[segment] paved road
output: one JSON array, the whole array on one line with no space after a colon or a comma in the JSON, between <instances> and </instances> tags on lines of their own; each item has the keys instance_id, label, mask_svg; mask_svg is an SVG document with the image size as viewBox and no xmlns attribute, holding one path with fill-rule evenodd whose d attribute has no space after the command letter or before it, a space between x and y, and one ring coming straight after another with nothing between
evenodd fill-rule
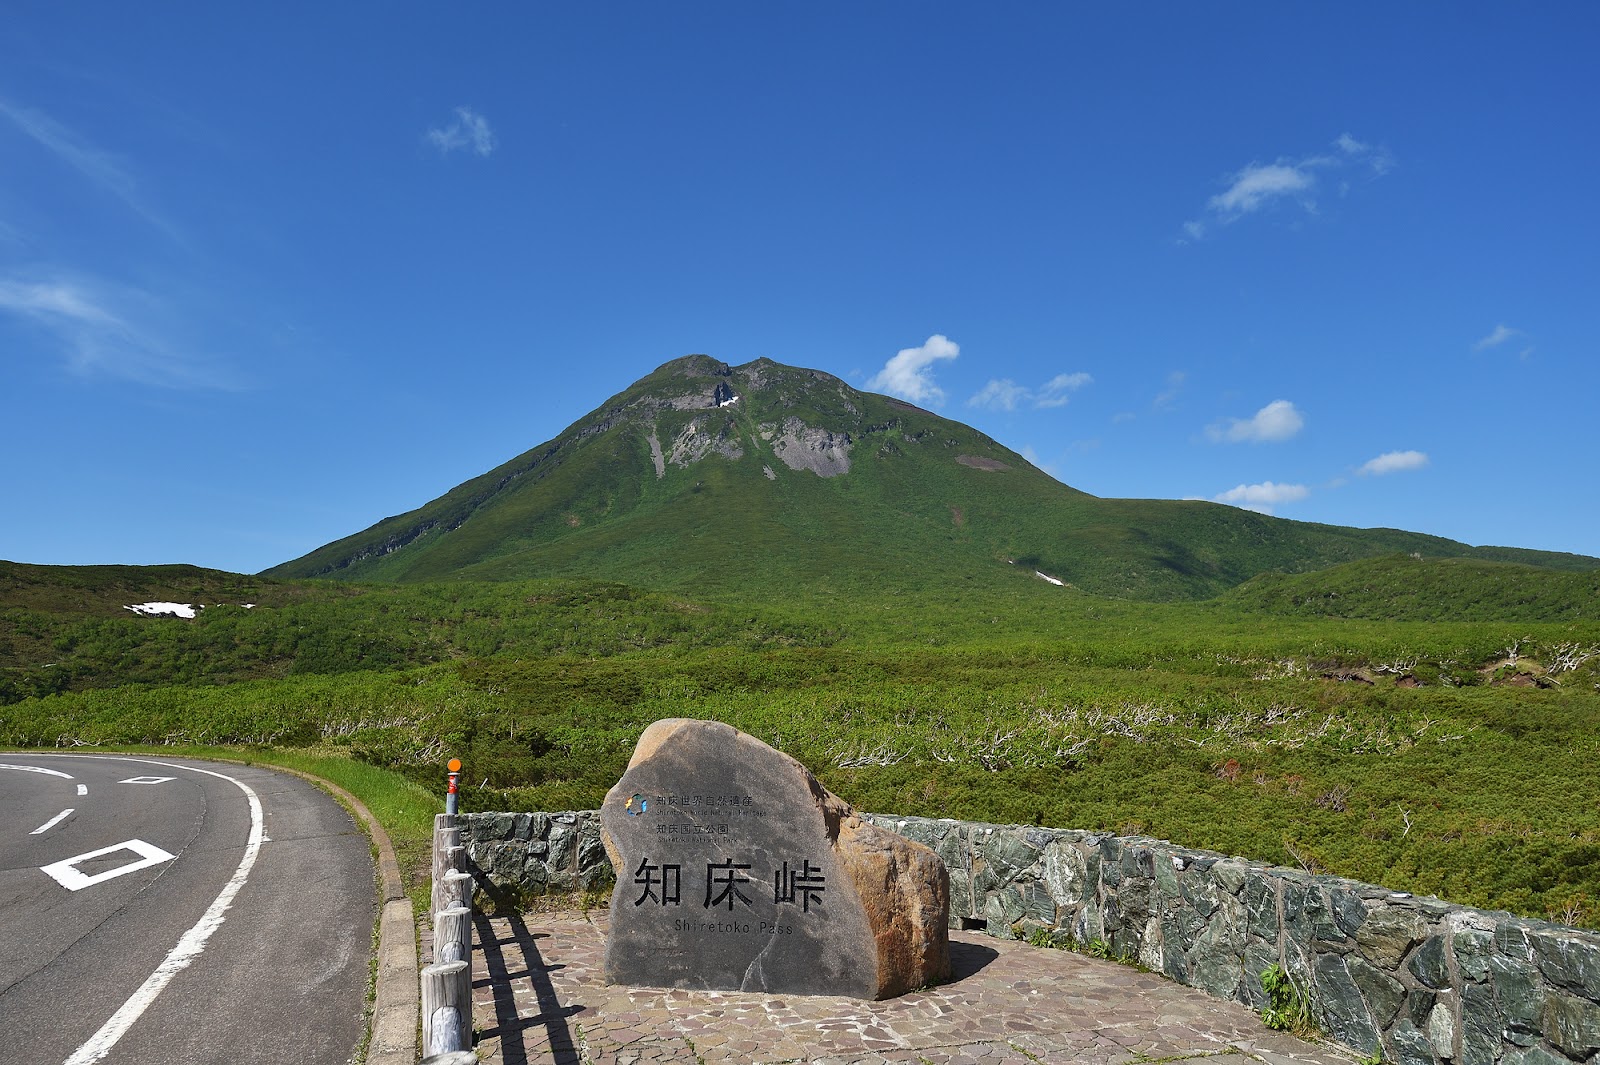
<instances>
[{"instance_id":1,"label":"paved road","mask_svg":"<svg viewBox=\"0 0 1600 1065\"><path fill-rule=\"evenodd\" d=\"M343 808L307 782L268 770L192 760L78 755L0 754L0 1056L10 1061L151 1065L259 1063L338 1065L348 1061L361 1037L375 913L373 868L367 839Z\"/></svg>"}]
</instances>

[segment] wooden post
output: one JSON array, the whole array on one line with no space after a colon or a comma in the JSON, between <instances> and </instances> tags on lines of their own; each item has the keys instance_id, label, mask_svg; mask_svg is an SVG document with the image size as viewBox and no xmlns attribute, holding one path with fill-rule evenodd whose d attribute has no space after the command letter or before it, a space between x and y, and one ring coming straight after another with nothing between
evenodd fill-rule
<instances>
[{"instance_id":1,"label":"wooden post","mask_svg":"<svg viewBox=\"0 0 1600 1065\"><path fill-rule=\"evenodd\" d=\"M460 829L453 827L440 828L436 827L433 842L432 863L432 880L430 916L435 913L444 905L441 900L441 887L445 874L451 869L448 860L450 849L460 847ZM445 818L451 815L436 815L436 826L439 818Z\"/></svg>"},{"instance_id":2,"label":"wooden post","mask_svg":"<svg viewBox=\"0 0 1600 1065\"><path fill-rule=\"evenodd\" d=\"M468 962L456 961L431 965L421 971L422 1052L424 1056L471 1049L472 1034L470 973Z\"/></svg>"},{"instance_id":3,"label":"wooden post","mask_svg":"<svg viewBox=\"0 0 1600 1065\"><path fill-rule=\"evenodd\" d=\"M472 939L471 911L464 907L452 907L439 911L435 918L433 934L433 958L436 963L456 961L466 961L469 965L469 981L470 975Z\"/></svg>"},{"instance_id":4,"label":"wooden post","mask_svg":"<svg viewBox=\"0 0 1600 1065\"><path fill-rule=\"evenodd\" d=\"M458 906L470 909L471 904L473 877L471 873L451 870L445 873L439 884L437 904L435 914L442 910Z\"/></svg>"}]
</instances>

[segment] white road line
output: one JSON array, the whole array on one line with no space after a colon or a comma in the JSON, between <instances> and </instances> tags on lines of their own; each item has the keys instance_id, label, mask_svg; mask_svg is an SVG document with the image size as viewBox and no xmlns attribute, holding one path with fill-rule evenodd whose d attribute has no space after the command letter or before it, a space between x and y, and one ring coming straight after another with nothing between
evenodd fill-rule
<instances>
[{"instance_id":1,"label":"white road line","mask_svg":"<svg viewBox=\"0 0 1600 1065\"><path fill-rule=\"evenodd\" d=\"M251 814L251 829L241 862L231 878L197 923L189 929L157 968L103 1026L65 1061L64 1065L90 1065L103 1059L175 976L201 954L209 938L222 924L234 898L245 883L260 851L264 822L261 804L257 794L247 785L233 777L201 768L141 759L128 759L214 776L234 784L246 794Z\"/></svg>"},{"instance_id":2,"label":"white road line","mask_svg":"<svg viewBox=\"0 0 1600 1065\"><path fill-rule=\"evenodd\" d=\"M69 808L62 811L54 817L30 833L35 835L44 833L66 818L74 812L74 808Z\"/></svg>"},{"instance_id":3,"label":"white road line","mask_svg":"<svg viewBox=\"0 0 1600 1065\"><path fill-rule=\"evenodd\" d=\"M77 891L120 876L173 860L176 856L143 840L133 839L42 867L41 871L49 875L69 891ZM81 863L120 851L130 851L137 855L137 859L95 874L86 874L76 867Z\"/></svg>"},{"instance_id":4,"label":"white road line","mask_svg":"<svg viewBox=\"0 0 1600 1065\"><path fill-rule=\"evenodd\" d=\"M88 793L88 789L87 785L81 783L77 785L77 794L80 796L86 796Z\"/></svg>"},{"instance_id":5,"label":"white road line","mask_svg":"<svg viewBox=\"0 0 1600 1065\"><path fill-rule=\"evenodd\" d=\"M0 764L0 770L12 770L50 775L66 779L73 779L70 774L51 769L33 766L10 764Z\"/></svg>"}]
</instances>

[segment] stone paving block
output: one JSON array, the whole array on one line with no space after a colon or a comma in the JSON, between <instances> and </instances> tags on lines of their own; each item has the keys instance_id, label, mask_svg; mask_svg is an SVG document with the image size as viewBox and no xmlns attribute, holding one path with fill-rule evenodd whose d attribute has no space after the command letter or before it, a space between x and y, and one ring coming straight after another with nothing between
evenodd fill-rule
<instances>
[{"instance_id":1,"label":"stone paving block","mask_svg":"<svg viewBox=\"0 0 1600 1065\"><path fill-rule=\"evenodd\" d=\"M607 986L602 978L607 922L604 911L477 919L474 994L475 1048L484 1065L642 1065L704 1061L708 1065L878 1065L891 1062L942 1065L1029 1065L1037 1062L1106 1065L1140 1062L1256 1061L1270 1065L1351 1065L1348 1055L1266 1029L1248 1008L1109 961L961 932L950 933L955 977L949 984L878 1002L831 996L770 995Z\"/></svg>"}]
</instances>

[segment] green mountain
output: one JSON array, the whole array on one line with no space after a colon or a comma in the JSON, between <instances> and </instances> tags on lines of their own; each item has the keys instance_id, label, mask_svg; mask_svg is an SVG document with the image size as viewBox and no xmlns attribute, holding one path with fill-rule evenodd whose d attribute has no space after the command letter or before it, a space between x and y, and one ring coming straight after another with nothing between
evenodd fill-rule
<instances>
[{"instance_id":1,"label":"green mountain","mask_svg":"<svg viewBox=\"0 0 1600 1065\"><path fill-rule=\"evenodd\" d=\"M1600 567L1600 559L1500 548L1476 548L1439 537L1388 529L1363 530L1285 520L1202 501L1103 499L1067 487L973 428L888 397L858 391L830 374L759 360L736 367L694 354L665 364L550 440L406 514L395 516L263 573L276 578L324 577L400 582L582 576L709 596L830 598L1064 586L1103 596L1156 600L1209 598L1266 571L1302 572L1391 553L1492 558L1573 570Z\"/></svg>"}]
</instances>

